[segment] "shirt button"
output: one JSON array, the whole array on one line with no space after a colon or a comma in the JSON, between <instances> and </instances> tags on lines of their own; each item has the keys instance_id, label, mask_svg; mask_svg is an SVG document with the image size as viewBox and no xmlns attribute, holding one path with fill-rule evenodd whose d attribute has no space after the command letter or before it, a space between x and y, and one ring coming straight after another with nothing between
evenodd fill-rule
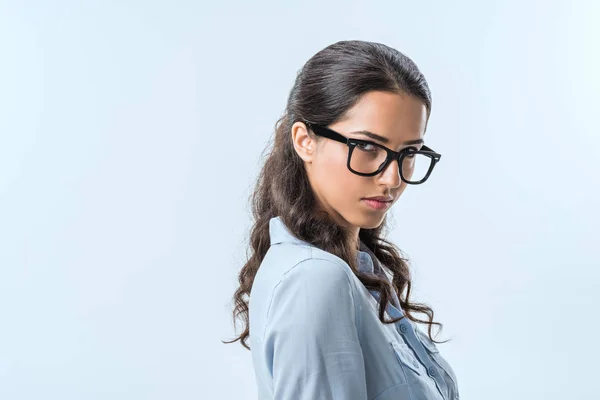
<instances>
[{"instance_id":1,"label":"shirt button","mask_svg":"<svg viewBox=\"0 0 600 400\"><path fill-rule=\"evenodd\" d=\"M428 367L427 371L429 376L431 376L432 377L436 375L435 369L432 367Z\"/></svg>"},{"instance_id":2,"label":"shirt button","mask_svg":"<svg viewBox=\"0 0 600 400\"><path fill-rule=\"evenodd\" d=\"M408 330L407 329L406 325L402 324L400 326L400 330L403 334L404 333Z\"/></svg>"}]
</instances>

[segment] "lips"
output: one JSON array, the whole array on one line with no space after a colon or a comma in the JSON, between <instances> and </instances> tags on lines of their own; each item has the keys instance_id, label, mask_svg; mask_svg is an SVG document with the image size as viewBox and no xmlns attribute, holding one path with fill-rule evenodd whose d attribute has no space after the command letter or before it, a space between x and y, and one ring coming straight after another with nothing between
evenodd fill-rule
<instances>
[{"instance_id":1,"label":"lips","mask_svg":"<svg viewBox=\"0 0 600 400\"><path fill-rule=\"evenodd\" d=\"M393 201L384 201L374 200L371 198L366 198L362 200L368 206L373 209L380 210L384 210L391 206L392 202Z\"/></svg>"},{"instance_id":2,"label":"lips","mask_svg":"<svg viewBox=\"0 0 600 400\"><path fill-rule=\"evenodd\" d=\"M382 202L390 202L394 199L392 197L378 196L377 197L373 197L365 198L367 200L374 200Z\"/></svg>"}]
</instances>

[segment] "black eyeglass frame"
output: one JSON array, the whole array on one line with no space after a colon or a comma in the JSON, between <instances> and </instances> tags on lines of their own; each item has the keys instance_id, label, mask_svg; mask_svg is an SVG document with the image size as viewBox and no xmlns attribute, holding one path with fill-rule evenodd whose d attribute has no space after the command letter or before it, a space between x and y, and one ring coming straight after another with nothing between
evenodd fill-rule
<instances>
[{"instance_id":1,"label":"black eyeglass frame","mask_svg":"<svg viewBox=\"0 0 600 400\"><path fill-rule=\"evenodd\" d=\"M424 183L429 177L437 163L441 159L441 155L424 144L420 150L414 147L407 147L397 152L373 141L346 137L332 129L305 121L303 121L308 128L313 131L316 135L328 138L345 144L349 147L347 163L347 168L352 172L358 175L367 177L377 175L387 167L392 160L397 160L399 165L400 178L406 183L415 185ZM353 170L350 165L351 156L357 144L367 144L376 146L385 150L387 153L386 159L376 171L372 173L363 173ZM404 157L411 154L422 154L432 159L429 169L424 178L419 181L413 182L409 181L403 176L402 169L402 164Z\"/></svg>"}]
</instances>

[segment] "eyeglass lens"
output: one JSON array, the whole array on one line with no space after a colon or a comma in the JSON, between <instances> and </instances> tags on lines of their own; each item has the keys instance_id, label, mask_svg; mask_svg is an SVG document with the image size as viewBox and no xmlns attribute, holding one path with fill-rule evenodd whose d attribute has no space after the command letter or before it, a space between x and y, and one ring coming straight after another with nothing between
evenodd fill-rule
<instances>
[{"instance_id":1,"label":"eyeglass lens","mask_svg":"<svg viewBox=\"0 0 600 400\"><path fill-rule=\"evenodd\" d=\"M377 171L385 161L387 156L387 152L383 148L369 144L357 144L351 152L350 164L350 168L356 172L368 174ZM416 154L409 154L403 157L401 169L402 176L409 182L417 182L424 179L434 159L424 154Z\"/></svg>"}]
</instances>

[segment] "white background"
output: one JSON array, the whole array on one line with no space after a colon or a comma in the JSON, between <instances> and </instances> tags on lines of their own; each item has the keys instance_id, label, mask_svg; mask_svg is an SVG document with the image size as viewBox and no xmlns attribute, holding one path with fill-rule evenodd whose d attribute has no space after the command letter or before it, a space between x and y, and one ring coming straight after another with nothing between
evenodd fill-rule
<instances>
[{"instance_id":1,"label":"white background","mask_svg":"<svg viewBox=\"0 0 600 400\"><path fill-rule=\"evenodd\" d=\"M413 299L430 305L444 328L435 339L452 341L438 346L457 373L462 399L598 399L598 339L600 213L598 101L600 61L600 5L591 1L502 1L277 2L127 1L0 1L0 399L255 399L256 391L250 353L238 344L221 344L236 335L231 318L231 300L245 255L250 217L249 198L265 147L298 71L314 53L337 40L356 39L383 42L409 55L424 73L434 95L426 143L444 156L426 185L408 188L392 210L394 229L389 238L411 257L414 277Z\"/></svg>"}]
</instances>

